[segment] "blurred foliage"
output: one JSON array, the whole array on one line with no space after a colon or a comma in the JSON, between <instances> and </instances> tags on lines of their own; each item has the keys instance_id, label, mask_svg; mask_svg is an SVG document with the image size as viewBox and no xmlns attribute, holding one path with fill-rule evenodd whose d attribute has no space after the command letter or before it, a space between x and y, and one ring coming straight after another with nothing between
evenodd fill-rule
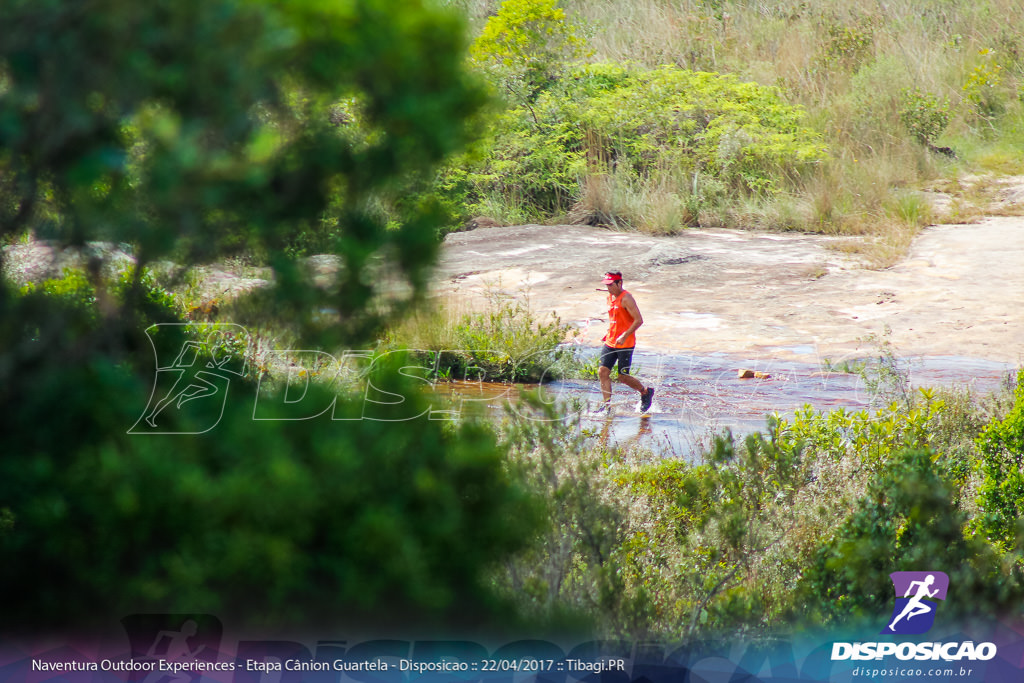
<instances>
[{"instance_id":1,"label":"blurred foliage","mask_svg":"<svg viewBox=\"0 0 1024 683\"><path fill-rule=\"evenodd\" d=\"M23 297L37 295L41 306L46 307L56 300L67 306L80 309L97 324L103 312L111 313L123 306L125 297L134 286L129 273L124 272L113 278L91 278L81 270L67 268L61 278L50 278L38 283L29 282L20 288L19 295ZM139 282L143 296L133 304L139 308L145 322L151 324L177 321L180 313L180 306L176 297L158 285L151 272L142 272Z\"/></svg>"},{"instance_id":2,"label":"blurred foliage","mask_svg":"<svg viewBox=\"0 0 1024 683\"><path fill-rule=\"evenodd\" d=\"M9 629L53 631L105 625L131 612L211 612L239 626L371 625L376 622L498 625L509 616L480 580L483 569L522 543L536 521L530 497L504 470L499 445L480 425L415 419L431 407L392 365L377 364L372 386L393 400L379 404L314 385L306 395L348 421L294 418L285 389L261 390L241 373L210 400L183 400L159 412L160 435L134 432L173 358L221 344L232 355L245 354L245 343L211 342L201 326L170 325L146 336L151 323L180 322L180 312L145 269L159 258L190 266L238 253L268 261L273 283L251 297L262 319L286 327L308 348L372 342L373 334L419 299L436 251L440 212L428 201L403 202L399 194L468 140L465 120L480 108L485 96L465 70L461 21L413 0L290 1L158 0L153 2L13 0L0 8L0 239L46 238L49 247L104 253L96 241L122 243L134 258L124 275L107 277L102 257L66 277L18 288L0 284L0 593ZM318 286L294 247L302 235L342 258L337 283ZM268 421L254 422L254 396ZM197 368L222 368L215 357Z\"/></svg>"},{"instance_id":3,"label":"blurred foliage","mask_svg":"<svg viewBox=\"0 0 1024 683\"><path fill-rule=\"evenodd\" d=\"M448 429L441 421L419 419L404 429L394 422L415 419L431 406L409 382L398 382L397 367L382 368L371 380L379 391L407 397L405 402L373 406L373 419L349 422L292 419L282 392L261 393L261 419L284 421L254 423L250 401L228 400L218 427L206 437L187 434L205 430L210 415L197 409L162 413L160 428L185 432L181 437L126 434L145 404L145 384L97 355L72 367L34 375L43 384L18 411L5 416L5 456L0 462L0 499L9 513L11 530L0 539L5 558L0 574L5 609L22 633L38 628L98 627L122 615L142 611L209 612L240 626L406 626L419 623L472 627L511 623L511 618L480 580L481 571L501 555L517 547L537 522L527 493L502 472L502 455L489 431L476 423ZM366 406L359 395L337 397L335 415L358 418ZM314 384L305 399L328 407L336 397ZM231 385L232 394L255 395L255 387L240 381ZM13 430L14 419L37 428Z\"/></svg>"},{"instance_id":4,"label":"blurred foliage","mask_svg":"<svg viewBox=\"0 0 1024 683\"><path fill-rule=\"evenodd\" d=\"M277 271L276 286L262 293L266 314L301 319L303 335L324 343L360 340L414 299L437 250L434 229L442 215L430 200L402 206L391 230L374 207L463 145L468 137L463 121L484 103L483 91L470 80L462 61L463 29L455 15L422 9L418 0L342 2L167 2L138 6L118 0L103 0L86 6L62 0L14 1L0 7L0 57L6 84L0 103L0 168L4 169L2 238L32 229L38 236L80 245L89 239L133 243L140 266L167 255L192 264L243 250L262 254ZM315 288L286 248L304 235L314 235L330 230L329 250L342 256L345 267L335 289ZM328 306L340 311L342 325L325 325L312 315L295 314ZM346 106L358 108L360 126L350 129L343 114Z\"/></svg>"}]
</instances>

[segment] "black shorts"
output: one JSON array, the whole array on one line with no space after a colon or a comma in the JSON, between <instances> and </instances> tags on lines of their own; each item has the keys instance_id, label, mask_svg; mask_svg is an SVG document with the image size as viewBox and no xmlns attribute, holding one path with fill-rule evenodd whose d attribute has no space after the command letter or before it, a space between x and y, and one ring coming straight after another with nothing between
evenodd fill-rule
<instances>
[{"instance_id":1,"label":"black shorts","mask_svg":"<svg viewBox=\"0 0 1024 683\"><path fill-rule=\"evenodd\" d=\"M619 373L628 375L630 370L633 353L635 347L621 348L614 348L604 345L600 358L600 366L606 367L610 370L614 368L617 362Z\"/></svg>"}]
</instances>

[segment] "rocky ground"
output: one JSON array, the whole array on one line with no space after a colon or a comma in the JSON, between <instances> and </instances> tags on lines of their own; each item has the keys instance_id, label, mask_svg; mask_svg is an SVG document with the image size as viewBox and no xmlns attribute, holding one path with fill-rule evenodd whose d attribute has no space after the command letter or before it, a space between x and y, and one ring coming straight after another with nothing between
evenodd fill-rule
<instances>
[{"instance_id":1,"label":"rocky ground","mask_svg":"<svg viewBox=\"0 0 1024 683\"><path fill-rule=\"evenodd\" d=\"M528 295L536 312L552 311L579 329L578 343L598 346L605 330L606 303L600 280L605 270L621 270L646 319L639 336L640 348L652 351L704 355L721 352L752 358L828 358L834 362L864 354L866 347L887 339L900 354L921 357L957 356L1020 365L1024 359L1024 177L989 181L984 206L964 208L950 192L929 192L939 213L954 207L972 222L936 224L922 231L903 260L890 268L872 271L842 248L851 238L738 230L689 230L670 238L584 226L484 227L447 236L434 292L467 301L498 291L518 296ZM90 253L55 251L46 243L28 242L5 246L6 274L19 283L58 275L67 266L83 266ZM195 268L187 281L196 302L226 300L267 283L267 270L223 265ZM123 268L132 257L114 244L89 246L111 269ZM334 257L310 257L309 263L315 278L331 278L338 267ZM946 188L963 193L963 183Z\"/></svg>"},{"instance_id":2,"label":"rocky ground","mask_svg":"<svg viewBox=\"0 0 1024 683\"><path fill-rule=\"evenodd\" d=\"M1024 218L1018 215L986 215L967 223L935 225L922 230L904 260L885 270L870 270L840 249L842 238L788 233L767 233L733 230L689 230L675 237L661 237L582 226L546 226L492 227L448 235L440 269L441 291L457 298L477 297L496 289L512 294L528 293L534 309L554 312L581 330L580 342L598 346L605 327L606 304L600 280L605 270L622 270L626 288L635 295L646 323L638 334L640 348L672 353L704 354L723 352L753 358L782 358L812 354L835 361L864 354L866 347L887 339L899 354L920 357L960 356L1020 365L1024 357ZM1024 179L1000 183L998 214L1012 214L1024 207Z\"/></svg>"}]
</instances>

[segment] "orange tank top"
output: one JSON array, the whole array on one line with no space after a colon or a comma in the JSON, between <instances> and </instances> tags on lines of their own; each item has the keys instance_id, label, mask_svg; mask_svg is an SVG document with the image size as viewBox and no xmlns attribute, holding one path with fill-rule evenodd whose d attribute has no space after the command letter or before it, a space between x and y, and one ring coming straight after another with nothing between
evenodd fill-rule
<instances>
[{"instance_id":1,"label":"orange tank top","mask_svg":"<svg viewBox=\"0 0 1024 683\"><path fill-rule=\"evenodd\" d=\"M624 289L618 296L613 298L611 294L608 295L609 313L609 330L604 340L608 347L619 348L631 348L636 346L635 334L631 333L621 345L615 343L616 338L634 323L634 318L621 304L622 297L627 293Z\"/></svg>"}]
</instances>

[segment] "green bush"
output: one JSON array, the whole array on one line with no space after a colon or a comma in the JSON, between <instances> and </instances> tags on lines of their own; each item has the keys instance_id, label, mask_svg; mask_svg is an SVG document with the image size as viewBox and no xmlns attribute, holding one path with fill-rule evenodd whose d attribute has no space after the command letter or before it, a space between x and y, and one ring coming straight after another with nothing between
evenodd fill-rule
<instances>
[{"instance_id":1,"label":"green bush","mask_svg":"<svg viewBox=\"0 0 1024 683\"><path fill-rule=\"evenodd\" d=\"M351 419L372 409L377 420L277 419L294 417L281 391L260 390L269 421L253 421L254 381L232 376L219 422L210 434L208 401L183 401L159 414L165 434L131 433L155 390L154 349L144 332L151 322L180 322L180 315L145 276L145 265L167 258L188 267L244 252L267 257L272 283L251 296L265 305L259 312L307 348L360 348L422 298L438 244L436 202L395 200L408 181L428 175L470 137L465 120L480 110L486 94L465 68L462 23L453 15L414 0L251 2L236 0L98 1L85 12L76 0L13 0L0 5L0 241L46 236L57 250L100 240L131 244L136 261L123 282L76 275L19 292L0 282L0 593L6 631L59 633L103 629L130 613L210 611L238 627L372 626L374 621L501 625L509 618L482 579L485 569L522 544L535 527L532 500L506 471L494 437L479 425L414 419L428 409L424 395L402 382L398 367L382 368L372 386L407 399L398 403L375 403L313 385L307 397ZM317 284L293 251L306 231L343 263L334 285ZM174 324L153 337L158 359L174 358L192 339ZM389 200L402 210L391 216L380 207Z\"/></svg>"},{"instance_id":2,"label":"green bush","mask_svg":"<svg viewBox=\"0 0 1024 683\"><path fill-rule=\"evenodd\" d=\"M841 71L855 71L872 56L876 31L881 21L878 16L861 16L849 23L844 23L833 17L822 18L824 35L818 59L824 68L834 68Z\"/></svg>"},{"instance_id":3,"label":"green bush","mask_svg":"<svg viewBox=\"0 0 1024 683\"><path fill-rule=\"evenodd\" d=\"M549 615L571 610L589 615L605 634L643 637L678 638L768 624L788 605L779 575L798 569L777 566L784 563L785 545L780 542L795 525L798 495L809 482L812 464L801 456L801 446L783 441L777 430L766 436L754 435L737 445L730 436L718 440L708 464L698 465L634 450L605 449L569 420L553 424L520 420L514 427L513 453L528 463L532 487L553 504L550 529L510 565L508 580L515 595L526 598L531 612Z\"/></svg>"},{"instance_id":4,"label":"green bush","mask_svg":"<svg viewBox=\"0 0 1024 683\"><path fill-rule=\"evenodd\" d=\"M911 135L920 143L924 145L932 145L949 123L950 109L948 100L940 100L935 94L923 92L916 88L912 90L904 89L901 93L900 119Z\"/></svg>"},{"instance_id":5,"label":"green bush","mask_svg":"<svg viewBox=\"0 0 1024 683\"><path fill-rule=\"evenodd\" d=\"M962 451L974 433L978 409L943 401L933 392L924 390L910 408L895 404L876 413L802 410L791 420L772 417L765 431L737 441L729 434L719 437L699 465L636 449L608 449L599 435L570 421L554 425L526 421L513 441L515 452L529 461L529 482L542 498L558 501L551 528L513 562L512 592L526 600L532 613L552 615L564 611L588 614L605 634L627 634L664 638L759 634L800 621L818 626L859 615L876 621L886 617L893 602L887 575L895 570L932 568L946 572L965 589L950 606L950 614L970 614L976 601L984 613L998 613L1001 602L1022 594L1019 574L980 534L973 534L964 504L971 496L968 474L974 451ZM951 450L940 454L929 448L935 444Z\"/></svg>"},{"instance_id":6,"label":"green bush","mask_svg":"<svg viewBox=\"0 0 1024 683\"><path fill-rule=\"evenodd\" d=\"M505 561L496 573L495 581L533 621L557 626L595 624L602 634L641 637L657 623L649 598L654 596L635 580L651 564L636 548L636 537L628 522L628 504L609 475L610 460L602 449L591 447L576 421L566 418L559 408L541 403L538 396L524 396L523 402L502 424L502 434L508 449L510 466L521 474L534 493L546 503L544 526L524 550Z\"/></svg>"},{"instance_id":7,"label":"green bush","mask_svg":"<svg viewBox=\"0 0 1024 683\"><path fill-rule=\"evenodd\" d=\"M930 450L908 450L897 453L871 478L866 492L844 523L823 541L800 579L792 616L804 615L812 623L831 623L858 617L882 621L892 607L893 592L888 576L892 571L933 569L947 573L958 590L947 598L940 619L954 619L962 615L998 614L1024 594L1024 587L1018 575L1005 570L998 561L994 549L979 537L965 534L966 514L954 504L955 488L936 463L937 455Z\"/></svg>"},{"instance_id":8,"label":"green bush","mask_svg":"<svg viewBox=\"0 0 1024 683\"><path fill-rule=\"evenodd\" d=\"M236 0L161 2L140 7L104 0L69 32L66 18L77 6L64 0L14 1L0 5L0 24L12 28L0 35L0 55L6 91L0 102L0 205L6 217L0 224L3 239L34 231L36 236L76 244L94 240L130 243L141 267L164 258L204 264L243 251L265 257L278 276L260 293L267 318L289 319L316 345L362 341L419 295L436 252L439 211L433 201L399 202L407 183L430 174L470 138L466 123L486 103L486 89L468 72L464 58L464 27L457 16L410 1L361 0L341 6L305 0L288 3L249 3ZM313 285L288 247L308 242L338 255L344 264L338 284L347 294ZM346 317L344 326L294 312L336 307ZM389 277L363 277L370 263L385 266ZM387 297L387 305L364 306L374 296ZM382 203L402 210L381 211Z\"/></svg>"},{"instance_id":9,"label":"green bush","mask_svg":"<svg viewBox=\"0 0 1024 683\"><path fill-rule=\"evenodd\" d=\"M681 488L678 504L694 515L691 528L679 528L687 537L687 550L693 557L694 572L683 575L691 598L686 633L736 631L746 627L767 625L777 618L780 603L770 597L774 580L787 573L787 569L771 566L779 561L779 546L796 519L798 494L810 481L813 463L804 456L805 443L787 439L783 424L773 419L769 421L767 435L753 434L737 445L730 434L716 439L709 457L710 465L693 470L693 480Z\"/></svg>"},{"instance_id":10,"label":"green bush","mask_svg":"<svg viewBox=\"0 0 1024 683\"><path fill-rule=\"evenodd\" d=\"M38 294L84 311L96 323L100 322L101 306L97 306L98 298L104 299L109 309L126 305L125 298L136 293L131 271L123 272L112 279L102 276L91 278L83 271L69 268L65 270L61 278L51 278L38 283L29 283L20 288L20 296ZM176 321L181 313L181 304L173 294L158 285L152 273L147 270L141 274L138 285L141 289L141 301L131 303L142 316L139 322L144 328L156 323Z\"/></svg>"},{"instance_id":11,"label":"green bush","mask_svg":"<svg viewBox=\"0 0 1024 683\"><path fill-rule=\"evenodd\" d=\"M554 369L568 352L559 346L568 338L569 327L553 315L546 322L537 316L523 299L499 301L486 313L465 315L454 328L457 349L466 349L467 358L454 361L464 367L472 366L482 373L482 378L493 381L538 382L542 380L549 381L556 378Z\"/></svg>"},{"instance_id":12,"label":"green bush","mask_svg":"<svg viewBox=\"0 0 1024 683\"><path fill-rule=\"evenodd\" d=\"M1015 403L1005 418L992 421L976 440L981 453L980 470L982 477L978 502L981 508L977 529L1003 550L1015 549L1023 532L1022 521L1024 517L1024 369L1018 375L1014 392Z\"/></svg>"},{"instance_id":13,"label":"green bush","mask_svg":"<svg viewBox=\"0 0 1024 683\"><path fill-rule=\"evenodd\" d=\"M988 48L979 50L972 69L965 78L962 88L964 98L978 117L984 119L992 119L1002 112L1005 106L1005 100L1006 94L1003 88L1004 77L1002 65L997 61L997 55Z\"/></svg>"},{"instance_id":14,"label":"green bush","mask_svg":"<svg viewBox=\"0 0 1024 683\"><path fill-rule=\"evenodd\" d=\"M427 358L419 358L442 379L465 379L471 381L515 382L547 382L578 369L579 364L570 348L563 345L572 335L571 326L562 322L555 314L541 316L531 306L528 296L511 296L493 291L488 293L486 305L482 310L460 314L443 309L414 318L391 330L384 345L385 349L407 348L427 352Z\"/></svg>"},{"instance_id":15,"label":"green bush","mask_svg":"<svg viewBox=\"0 0 1024 683\"><path fill-rule=\"evenodd\" d=\"M497 12L488 19L481 33L470 47L470 56L479 64L494 71L513 101L519 104L530 102L562 72L564 62L580 55L582 42L571 25L566 21L565 12L558 5L558 0L503 0Z\"/></svg>"},{"instance_id":16,"label":"green bush","mask_svg":"<svg viewBox=\"0 0 1024 683\"><path fill-rule=\"evenodd\" d=\"M776 89L740 81L735 76L689 71L669 66L651 70L623 64L604 63L575 66L527 107L515 107L501 115L492 128L494 142L488 157L468 174L478 197L494 194L527 202L542 212L564 210L579 198L584 178L617 172L645 181L668 177L679 179L680 192L696 194L704 178L724 184L729 190L752 194L770 194L786 186L786 179L798 176L826 156L820 137L804 126L802 110L785 103Z\"/></svg>"},{"instance_id":17,"label":"green bush","mask_svg":"<svg viewBox=\"0 0 1024 683\"><path fill-rule=\"evenodd\" d=\"M927 401L924 405L905 410L895 403L872 414L867 411L848 412L844 408L825 412L815 411L809 406L797 411L792 424L781 420L780 427L787 440L807 442L821 455L833 458L854 455L866 465L876 467L885 462L895 453L906 448L922 448L928 445L930 426L943 408L941 401Z\"/></svg>"}]
</instances>

